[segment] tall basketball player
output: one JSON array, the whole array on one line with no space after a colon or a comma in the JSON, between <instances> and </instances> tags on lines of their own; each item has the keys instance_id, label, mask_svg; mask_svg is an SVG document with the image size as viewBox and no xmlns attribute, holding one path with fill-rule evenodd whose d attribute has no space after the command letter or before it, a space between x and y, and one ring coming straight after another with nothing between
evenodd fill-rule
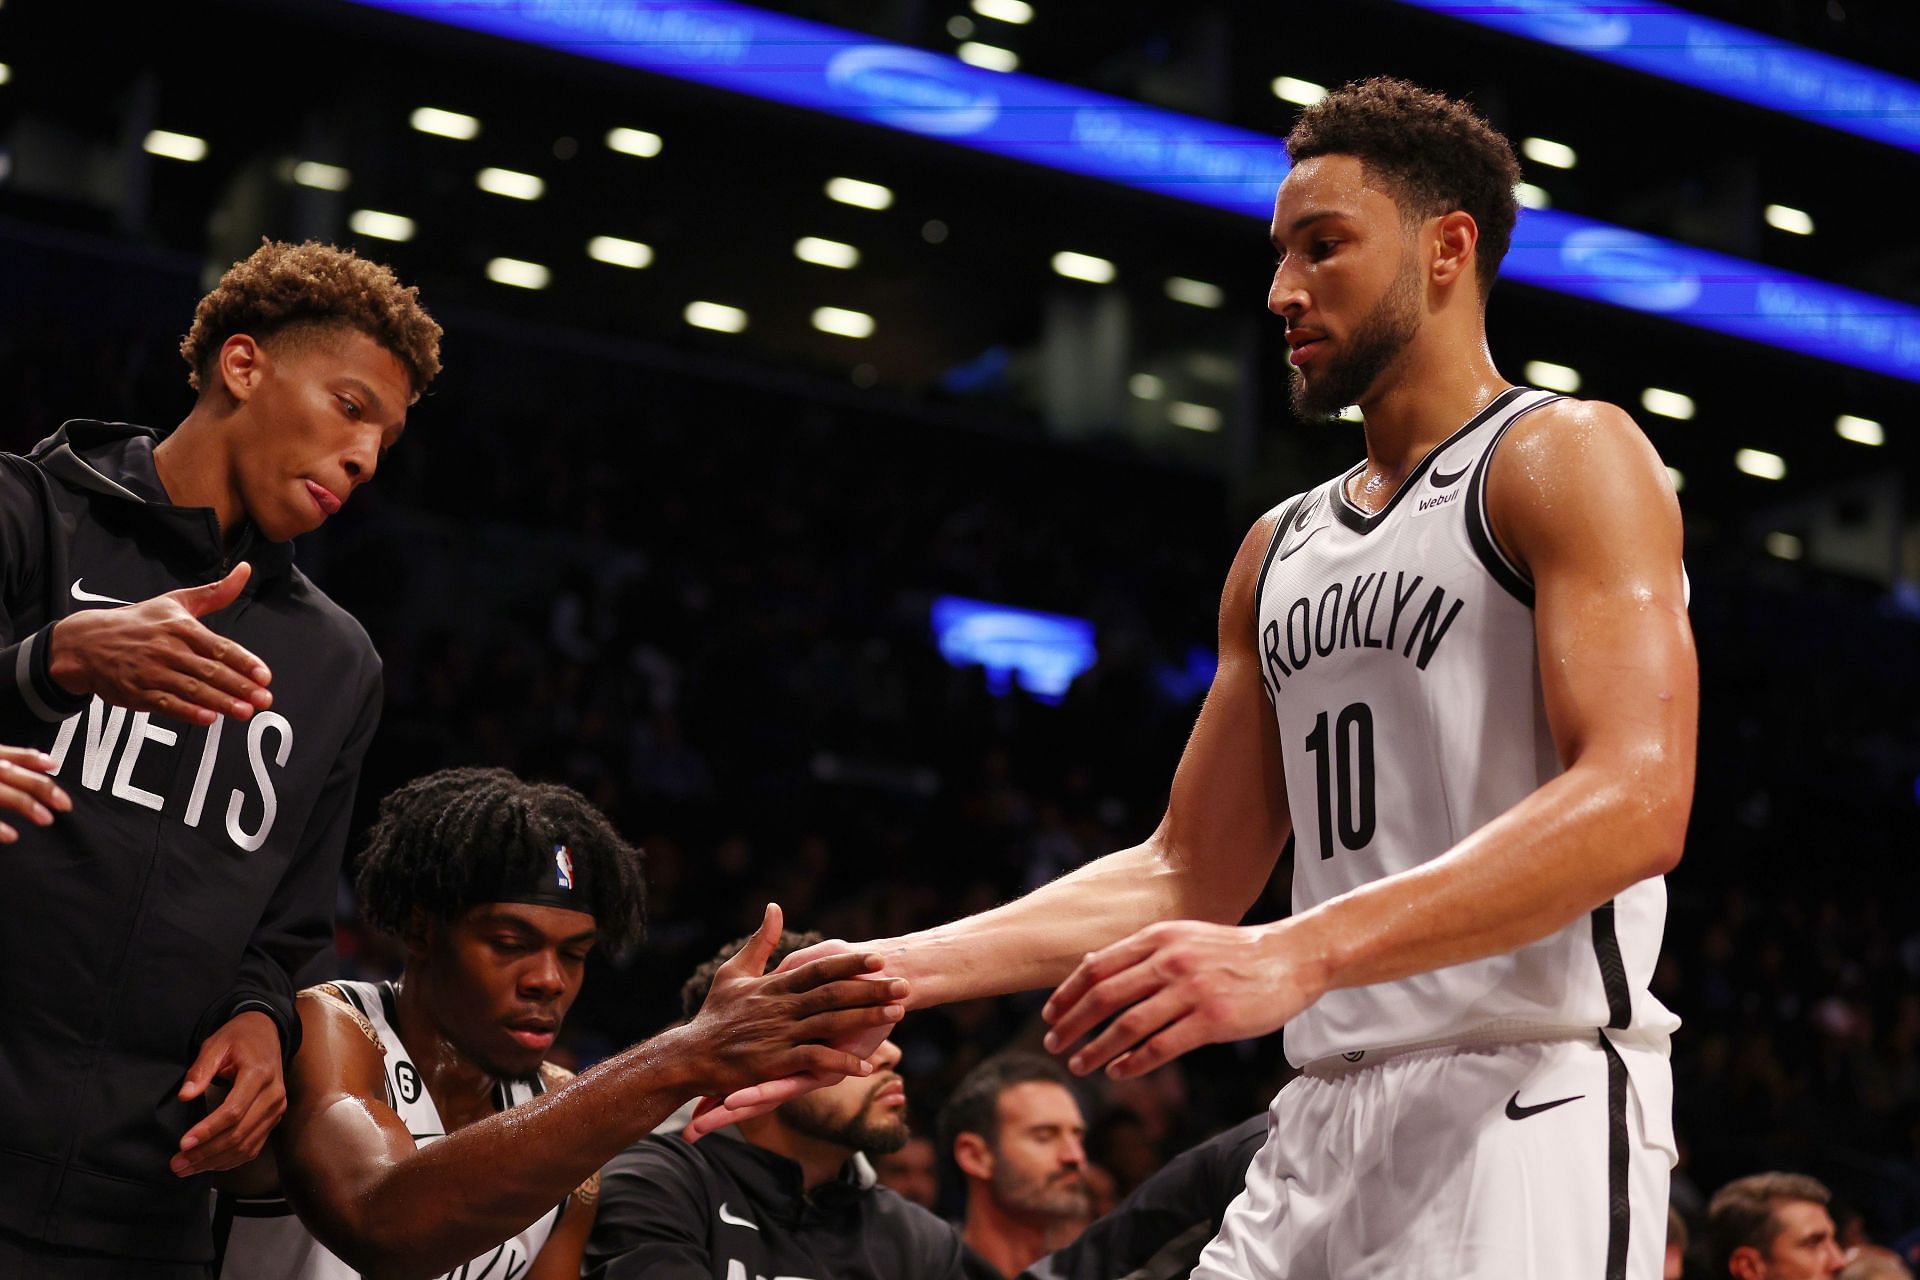
<instances>
[{"instance_id":1,"label":"tall basketball player","mask_svg":"<svg viewBox=\"0 0 1920 1280\"><path fill-rule=\"evenodd\" d=\"M1076 1071L1138 1076L1199 1045L1285 1031L1288 1056L1302 1071L1271 1107L1268 1138L1196 1277L1658 1278L1672 1137L1667 1042L1678 1021L1647 992L1664 922L1664 875L1680 858L1691 800L1698 695L1674 491L1652 447L1622 410L1509 384L1485 345L1486 297L1514 227L1517 166L1507 141L1465 106L1399 80L1351 84L1304 112L1287 142L1295 165L1279 190L1271 232L1278 258L1268 303L1287 328L1297 411L1315 417L1357 402L1365 415L1365 460L1269 512L1245 538L1222 593L1219 672L1174 779L1167 815L1145 844L1111 854L1013 904L923 933L874 943L924 1004L1062 982L1047 1005L1049 1043ZM1293 915L1275 925L1237 927L1293 834ZM805 1086L789 1079L742 1091L699 1116L696 1133Z\"/></svg>"},{"instance_id":2,"label":"tall basketball player","mask_svg":"<svg viewBox=\"0 0 1920 1280\"><path fill-rule=\"evenodd\" d=\"M867 1074L867 1064L815 1042L898 1019L901 983L848 980L872 967L856 956L761 977L781 933L778 908L714 981L710 996L691 1020L576 1077L543 1061L580 987L585 956L600 941L620 950L639 937L644 896L640 856L581 795L565 787L526 783L504 770L464 768L429 774L384 799L355 883L368 921L405 941L408 962L397 983L334 982L300 993L304 1041L289 1073L287 1110L267 1155L234 1178L215 1206L216 1274L238 1280L341 1280L365 1274L576 1280L602 1164L718 1079L742 1083L813 1060L841 1074Z\"/></svg>"}]
</instances>

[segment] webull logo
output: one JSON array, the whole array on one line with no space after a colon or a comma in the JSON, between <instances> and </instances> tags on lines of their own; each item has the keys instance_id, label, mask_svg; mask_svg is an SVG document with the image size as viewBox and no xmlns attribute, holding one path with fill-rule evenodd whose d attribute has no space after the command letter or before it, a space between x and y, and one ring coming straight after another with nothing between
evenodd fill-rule
<instances>
[{"instance_id":1,"label":"webull logo","mask_svg":"<svg viewBox=\"0 0 1920 1280\"><path fill-rule=\"evenodd\" d=\"M1618 228L1592 226L1569 234L1560 249L1561 262L1565 269L1590 286L1601 298L1632 309L1661 313L1681 311L1695 303L1702 293L1702 282L1697 274L1675 262L1675 249L1649 236Z\"/></svg>"},{"instance_id":2,"label":"webull logo","mask_svg":"<svg viewBox=\"0 0 1920 1280\"><path fill-rule=\"evenodd\" d=\"M952 60L919 50L876 45L851 47L834 56L825 71L829 84L868 103L866 112L883 123L921 134L954 137L980 133L996 122L1001 107L998 96L966 82L974 73Z\"/></svg>"},{"instance_id":3,"label":"webull logo","mask_svg":"<svg viewBox=\"0 0 1920 1280\"><path fill-rule=\"evenodd\" d=\"M1505 12L1512 15L1514 26L1538 39L1565 47L1589 51L1617 48L1627 43L1632 33L1632 20L1624 15L1601 11L1600 7L1569 0L1508 0Z\"/></svg>"}]
</instances>

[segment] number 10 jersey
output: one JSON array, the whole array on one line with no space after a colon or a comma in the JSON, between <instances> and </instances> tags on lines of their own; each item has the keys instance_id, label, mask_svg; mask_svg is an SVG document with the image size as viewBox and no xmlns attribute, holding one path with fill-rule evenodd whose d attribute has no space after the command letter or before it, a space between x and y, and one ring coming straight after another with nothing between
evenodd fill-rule
<instances>
[{"instance_id":1,"label":"number 10 jersey","mask_svg":"<svg viewBox=\"0 0 1920 1280\"><path fill-rule=\"evenodd\" d=\"M1426 456L1380 512L1364 513L1347 496L1358 467L1284 503L1256 588L1257 654L1280 735L1295 842L1291 903L1296 913L1439 856L1562 772L1546 718L1539 674L1531 583L1492 537L1486 515L1486 473L1494 448L1512 423L1559 396L1512 387ZM1664 926L1665 886L1658 877L1640 882L1563 929L1517 950L1394 981L1329 992L1285 1027L1286 1056L1295 1064L1409 1045L1581 1028L1607 1028L1663 1040L1679 1021L1648 992Z\"/></svg>"}]
</instances>

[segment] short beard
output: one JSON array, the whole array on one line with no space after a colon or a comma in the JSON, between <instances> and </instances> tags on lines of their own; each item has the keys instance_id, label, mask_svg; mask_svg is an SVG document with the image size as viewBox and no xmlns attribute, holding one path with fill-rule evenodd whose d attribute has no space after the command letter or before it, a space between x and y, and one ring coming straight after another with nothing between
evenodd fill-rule
<instances>
[{"instance_id":1,"label":"short beard","mask_svg":"<svg viewBox=\"0 0 1920 1280\"><path fill-rule=\"evenodd\" d=\"M796 1132L868 1155L892 1154L905 1146L912 1135L903 1113L884 1114L876 1118L871 1114L874 1100L881 1088L891 1081L884 1081L873 1086L859 1108L851 1116L843 1118L823 1116L812 1104L813 1098L804 1095L779 1109L781 1121Z\"/></svg>"},{"instance_id":2,"label":"short beard","mask_svg":"<svg viewBox=\"0 0 1920 1280\"><path fill-rule=\"evenodd\" d=\"M1017 1173L1004 1161L997 1161L990 1179L990 1185L995 1201L1005 1208L1032 1218L1070 1219L1090 1215L1092 1192L1083 1175L1078 1173L1062 1174L1037 1182Z\"/></svg>"},{"instance_id":3,"label":"short beard","mask_svg":"<svg viewBox=\"0 0 1920 1280\"><path fill-rule=\"evenodd\" d=\"M1319 376L1310 383L1297 366L1290 366L1290 403L1296 416L1306 420L1331 418L1344 408L1357 403L1399 357L1418 330L1421 318L1421 278L1409 253L1391 285L1346 341L1344 351L1329 356Z\"/></svg>"}]
</instances>

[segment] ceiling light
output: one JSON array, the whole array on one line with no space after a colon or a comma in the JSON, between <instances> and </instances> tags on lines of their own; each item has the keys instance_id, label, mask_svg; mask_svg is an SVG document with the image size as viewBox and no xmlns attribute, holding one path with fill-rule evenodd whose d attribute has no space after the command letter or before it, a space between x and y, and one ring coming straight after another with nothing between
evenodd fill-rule
<instances>
[{"instance_id":1,"label":"ceiling light","mask_svg":"<svg viewBox=\"0 0 1920 1280\"><path fill-rule=\"evenodd\" d=\"M1176 301L1203 308L1215 309L1224 305L1225 293L1218 285L1182 277L1173 277L1166 281L1165 290L1168 297Z\"/></svg>"},{"instance_id":2,"label":"ceiling light","mask_svg":"<svg viewBox=\"0 0 1920 1280\"><path fill-rule=\"evenodd\" d=\"M890 207L894 198L893 192L883 185L844 177L836 177L829 180L825 188L826 196L837 202L877 211Z\"/></svg>"},{"instance_id":3,"label":"ceiling light","mask_svg":"<svg viewBox=\"0 0 1920 1280\"><path fill-rule=\"evenodd\" d=\"M1684 492L1685 482L1684 474L1676 468L1669 466L1665 468L1675 493Z\"/></svg>"},{"instance_id":4,"label":"ceiling light","mask_svg":"<svg viewBox=\"0 0 1920 1280\"><path fill-rule=\"evenodd\" d=\"M371 210L362 209L351 212L348 221L350 230L355 234L367 237L402 242L410 240L415 232L414 220L401 215Z\"/></svg>"},{"instance_id":5,"label":"ceiling light","mask_svg":"<svg viewBox=\"0 0 1920 1280\"><path fill-rule=\"evenodd\" d=\"M1023 25L1031 22L1034 16L1034 8L1023 0L971 0L970 6L973 12L989 19L1016 25Z\"/></svg>"},{"instance_id":6,"label":"ceiling light","mask_svg":"<svg viewBox=\"0 0 1920 1280\"><path fill-rule=\"evenodd\" d=\"M1111 283L1117 275L1115 266L1110 260L1070 251L1061 251L1052 256L1052 268L1057 274L1070 278L1097 284Z\"/></svg>"},{"instance_id":7,"label":"ceiling light","mask_svg":"<svg viewBox=\"0 0 1920 1280\"><path fill-rule=\"evenodd\" d=\"M1168 419L1175 425L1196 431L1215 432L1221 428L1221 414L1219 410L1211 406L1187 402L1175 401L1168 406Z\"/></svg>"},{"instance_id":8,"label":"ceiling light","mask_svg":"<svg viewBox=\"0 0 1920 1280\"><path fill-rule=\"evenodd\" d=\"M504 257L490 259L486 266L486 276L494 282L532 290L544 289L550 283L551 273L547 267L539 263Z\"/></svg>"},{"instance_id":9,"label":"ceiling light","mask_svg":"<svg viewBox=\"0 0 1920 1280\"><path fill-rule=\"evenodd\" d=\"M1577 156L1573 148L1565 144L1540 137L1525 137L1521 144L1522 153L1529 159L1537 163L1560 169L1571 169L1576 166Z\"/></svg>"},{"instance_id":10,"label":"ceiling light","mask_svg":"<svg viewBox=\"0 0 1920 1280\"><path fill-rule=\"evenodd\" d=\"M147 153L162 157L188 162L198 162L205 158L208 148L206 140L193 136L157 129L149 132L144 138L143 148Z\"/></svg>"},{"instance_id":11,"label":"ceiling light","mask_svg":"<svg viewBox=\"0 0 1920 1280\"><path fill-rule=\"evenodd\" d=\"M618 127L609 131L605 138L607 148L619 153L642 158L650 158L659 154L664 143L659 135L639 129Z\"/></svg>"},{"instance_id":12,"label":"ceiling light","mask_svg":"<svg viewBox=\"0 0 1920 1280\"><path fill-rule=\"evenodd\" d=\"M1656 387L1648 387L1641 394L1641 403L1646 410L1659 415L1680 420L1689 420L1694 417L1696 409L1695 402L1684 394Z\"/></svg>"},{"instance_id":13,"label":"ceiling light","mask_svg":"<svg viewBox=\"0 0 1920 1280\"><path fill-rule=\"evenodd\" d=\"M1780 455L1756 449L1744 448L1737 451L1734 461L1737 469L1745 474L1759 478L1771 480L1782 480L1786 473L1786 463Z\"/></svg>"},{"instance_id":14,"label":"ceiling light","mask_svg":"<svg viewBox=\"0 0 1920 1280\"><path fill-rule=\"evenodd\" d=\"M1783 531L1770 531L1765 535L1764 544L1766 551L1777 558L1793 561L1801 559L1803 554L1803 544L1799 537Z\"/></svg>"},{"instance_id":15,"label":"ceiling light","mask_svg":"<svg viewBox=\"0 0 1920 1280\"><path fill-rule=\"evenodd\" d=\"M812 313L811 322L816 329L829 334L859 339L869 337L874 329L874 321L872 316L862 312L833 307L819 307Z\"/></svg>"},{"instance_id":16,"label":"ceiling light","mask_svg":"<svg viewBox=\"0 0 1920 1280\"><path fill-rule=\"evenodd\" d=\"M346 168L315 161L299 161L291 168L291 178L294 183L307 187L336 192L346 189L350 182L350 173Z\"/></svg>"},{"instance_id":17,"label":"ceiling light","mask_svg":"<svg viewBox=\"0 0 1920 1280\"><path fill-rule=\"evenodd\" d=\"M1019 67L1019 56L1011 50L974 41L965 41L956 48L956 57L969 65L997 72L1013 72Z\"/></svg>"},{"instance_id":18,"label":"ceiling light","mask_svg":"<svg viewBox=\"0 0 1920 1280\"><path fill-rule=\"evenodd\" d=\"M413 111L409 119L411 127L420 132L463 141L472 139L480 133L480 123L475 117L437 108L423 107Z\"/></svg>"},{"instance_id":19,"label":"ceiling light","mask_svg":"<svg viewBox=\"0 0 1920 1280\"><path fill-rule=\"evenodd\" d=\"M683 313L685 321L694 327L727 333L739 333L747 327L747 313L738 308L708 301L696 301L688 304Z\"/></svg>"},{"instance_id":20,"label":"ceiling light","mask_svg":"<svg viewBox=\"0 0 1920 1280\"><path fill-rule=\"evenodd\" d=\"M545 187L544 181L536 175L506 169L489 167L480 170L476 176L476 185L482 190L495 195L526 201L538 200L544 193Z\"/></svg>"},{"instance_id":21,"label":"ceiling light","mask_svg":"<svg viewBox=\"0 0 1920 1280\"><path fill-rule=\"evenodd\" d=\"M1271 81L1271 90L1275 97L1287 102L1304 107L1316 104L1328 94L1326 87L1308 80L1282 75Z\"/></svg>"},{"instance_id":22,"label":"ceiling light","mask_svg":"<svg viewBox=\"0 0 1920 1280\"><path fill-rule=\"evenodd\" d=\"M11 78L11 70L9 65L4 63L0 63L0 86L9 82Z\"/></svg>"},{"instance_id":23,"label":"ceiling light","mask_svg":"<svg viewBox=\"0 0 1920 1280\"><path fill-rule=\"evenodd\" d=\"M1879 421L1842 413L1835 421L1835 432L1842 438L1861 445L1880 446L1885 444L1885 433Z\"/></svg>"},{"instance_id":24,"label":"ceiling light","mask_svg":"<svg viewBox=\"0 0 1920 1280\"><path fill-rule=\"evenodd\" d=\"M804 237L795 242L793 251L797 258L808 263L839 269L850 269L858 265L860 253L854 246L840 242L816 237Z\"/></svg>"},{"instance_id":25,"label":"ceiling light","mask_svg":"<svg viewBox=\"0 0 1920 1280\"><path fill-rule=\"evenodd\" d=\"M1523 369L1523 377L1531 385L1568 394L1576 393L1581 388L1581 378L1577 370L1565 365L1546 361L1534 360L1526 363Z\"/></svg>"},{"instance_id":26,"label":"ceiling light","mask_svg":"<svg viewBox=\"0 0 1920 1280\"><path fill-rule=\"evenodd\" d=\"M587 252L589 257L602 263L635 269L645 268L652 263L654 255L650 246L644 243L616 237L602 235L593 237L588 243Z\"/></svg>"},{"instance_id":27,"label":"ceiling light","mask_svg":"<svg viewBox=\"0 0 1920 1280\"><path fill-rule=\"evenodd\" d=\"M1147 373L1136 373L1129 378L1128 387L1130 392L1134 397L1145 400L1159 400L1165 396L1165 381L1158 376Z\"/></svg>"},{"instance_id":28,"label":"ceiling light","mask_svg":"<svg viewBox=\"0 0 1920 1280\"><path fill-rule=\"evenodd\" d=\"M1524 182L1514 184L1513 193L1516 201L1521 207L1531 209L1545 209L1551 207L1551 197L1545 189L1535 184Z\"/></svg>"},{"instance_id":29,"label":"ceiling light","mask_svg":"<svg viewBox=\"0 0 1920 1280\"><path fill-rule=\"evenodd\" d=\"M1777 230L1808 237L1814 233L1814 222L1809 214L1799 209L1777 204L1768 204L1764 210L1764 217L1767 224Z\"/></svg>"}]
</instances>

